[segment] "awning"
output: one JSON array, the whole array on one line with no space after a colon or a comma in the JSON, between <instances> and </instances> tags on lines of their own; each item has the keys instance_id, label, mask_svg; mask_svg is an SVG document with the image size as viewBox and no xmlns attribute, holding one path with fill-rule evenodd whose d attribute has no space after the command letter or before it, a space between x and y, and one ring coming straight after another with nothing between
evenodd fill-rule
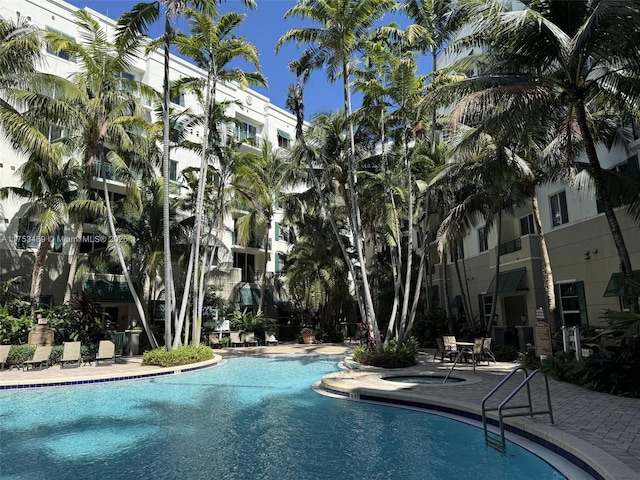
<instances>
[{"instance_id":1,"label":"awning","mask_svg":"<svg viewBox=\"0 0 640 480\"><path fill-rule=\"evenodd\" d=\"M521 289L520 284L527 268L523 267L505 272L501 272L499 276L498 293L500 295L512 294ZM487 294L493 293L495 282L495 275L488 289Z\"/></svg>"},{"instance_id":2,"label":"awning","mask_svg":"<svg viewBox=\"0 0 640 480\"><path fill-rule=\"evenodd\" d=\"M291 140L291 136L286 132L282 130L278 129L277 130L277 134L282 137L288 140Z\"/></svg>"},{"instance_id":3,"label":"awning","mask_svg":"<svg viewBox=\"0 0 640 480\"><path fill-rule=\"evenodd\" d=\"M243 305L259 305L260 301L260 288L254 288L244 287L240 289L240 303ZM263 305L274 305L274 301L273 296L271 290L265 290L265 297Z\"/></svg>"},{"instance_id":4,"label":"awning","mask_svg":"<svg viewBox=\"0 0 640 480\"><path fill-rule=\"evenodd\" d=\"M617 297L622 296L623 285L621 272L616 272L611 275L610 279L603 296L606 297ZM635 282L640 283L640 270L634 270L632 273L632 280Z\"/></svg>"}]
</instances>

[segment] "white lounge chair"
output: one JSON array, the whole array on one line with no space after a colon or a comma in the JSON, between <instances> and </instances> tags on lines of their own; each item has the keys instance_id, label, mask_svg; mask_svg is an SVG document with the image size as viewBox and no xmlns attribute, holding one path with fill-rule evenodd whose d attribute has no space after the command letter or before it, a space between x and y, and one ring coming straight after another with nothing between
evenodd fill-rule
<instances>
[{"instance_id":1,"label":"white lounge chair","mask_svg":"<svg viewBox=\"0 0 640 480\"><path fill-rule=\"evenodd\" d=\"M63 351L62 356L60 360L60 367L62 368L65 364L70 363L75 363L78 368L81 364L82 357L81 356L81 342L77 341L72 342L64 342L63 347Z\"/></svg>"},{"instance_id":2,"label":"white lounge chair","mask_svg":"<svg viewBox=\"0 0 640 480\"><path fill-rule=\"evenodd\" d=\"M245 332L245 342L244 340L245 345L250 346L250 345L254 346L258 346L259 344L258 340L255 337L255 333L253 332Z\"/></svg>"},{"instance_id":3,"label":"white lounge chair","mask_svg":"<svg viewBox=\"0 0 640 480\"><path fill-rule=\"evenodd\" d=\"M49 366L52 348L50 345L46 346L38 345L35 350L32 359L24 362L23 366L23 370L28 370L28 367L38 365L40 371L44 363L45 366Z\"/></svg>"},{"instance_id":4,"label":"white lounge chair","mask_svg":"<svg viewBox=\"0 0 640 480\"><path fill-rule=\"evenodd\" d=\"M112 341L108 340L102 340L99 344L98 352L96 356L96 367L100 361L110 360L112 365L115 361L115 345Z\"/></svg>"},{"instance_id":5,"label":"white lounge chair","mask_svg":"<svg viewBox=\"0 0 640 480\"><path fill-rule=\"evenodd\" d=\"M270 345L278 345L278 340L275 335L274 332L270 331L265 331L265 345L269 346Z\"/></svg>"},{"instance_id":6,"label":"white lounge chair","mask_svg":"<svg viewBox=\"0 0 640 480\"><path fill-rule=\"evenodd\" d=\"M11 348L11 345L0 345L0 370L4 370L4 368L7 362L9 353Z\"/></svg>"},{"instance_id":7,"label":"white lounge chair","mask_svg":"<svg viewBox=\"0 0 640 480\"><path fill-rule=\"evenodd\" d=\"M241 341L239 332L235 331L237 332L230 332L230 344L232 347L236 346L240 346L240 347L244 346L244 342Z\"/></svg>"}]
</instances>

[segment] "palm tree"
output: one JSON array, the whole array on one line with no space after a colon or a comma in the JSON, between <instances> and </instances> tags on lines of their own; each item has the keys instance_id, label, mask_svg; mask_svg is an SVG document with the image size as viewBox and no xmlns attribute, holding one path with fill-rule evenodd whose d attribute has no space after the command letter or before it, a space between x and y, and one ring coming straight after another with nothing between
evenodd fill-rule
<instances>
[{"instance_id":1,"label":"palm tree","mask_svg":"<svg viewBox=\"0 0 640 480\"><path fill-rule=\"evenodd\" d=\"M205 94L202 100L204 112L203 119L203 142L195 211L195 233L193 237L187 277L193 272L194 303L196 315L193 320L193 341L197 344L200 337L201 311L206 291L204 287L205 258L199 271L201 239L203 231L204 217L205 187L208 169L214 155L218 159L228 156L224 148L226 143L218 127L225 119L220 108L216 104L216 95L219 82L238 82L242 89L249 85L266 85L266 80L259 71L258 51L255 46L244 38L235 36L234 32L246 16L233 12L218 16L212 16L204 12L188 9L186 11L191 26L190 35L179 34L176 38L176 44L180 53L193 59L196 64L207 73L206 79L196 78L181 80L182 84L204 90ZM232 65L237 59L241 59L255 66L256 72L247 72ZM223 217L221 211L217 227L218 232L222 227ZM183 318L183 310L179 318Z\"/></svg>"},{"instance_id":2,"label":"palm tree","mask_svg":"<svg viewBox=\"0 0 640 480\"><path fill-rule=\"evenodd\" d=\"M74 13L78 27L85 33L82 37L86 40L81 44L55 31L47 31L46 38L51 48L57 51L65 51L74 56L79 67L64 87L57 92L56 98L50 98L48 102L51 106L47 112L53 115L52 122L66 126L70 132L70 138L87 172L96 171L102 179L105 209L110 233L115 241L115 249L123 273L152 346L156 348L157 342L148 326L145 311L135 290L118 240L107 180L107 167L111 167L121 180L127 181L131 193L135 183L127 166L133 162L143 164L149 160L151 137L143 135L148 126L142 107L133 95L153 96L153 92L139 83L125 78L120 74L126 71L131 61L133 52L124 49L122 45L109 42L102 26L85 10L79 10Z\"/></svg>"},{"instance_id":3,"label":"palm tree","mask_svg":"<svg viewBox=\"0 0 640 480\"><path fill-rule=\"evenodd\" d=\"M348 123L347 133L350 145L348 160L351 226L362 279L366 319L369 323L378 348L382 348L381 340L373 304L367 272L362 233L358 192L357 160L356 156L354 130L352 118L351 85L352 67L363 39L368 37L369 32L382 17L397 6L394 0L302 0L285 13L285 19L291 17L308 20L320 26L296 28L288 31L277 42L276 51L285 44L293 41L312 45L309 49L315 59L311 63L316 66L325 65L330 82L342 77L344 101L344 110Z\"/></svg>"},{"instance_id":4,"label":"palm tree","mask_svg":"<svg viewBox=\"0 0 640 480\"><path fill-rule=\"evenodd\" d=\"M18 234L19 241L24 243L35 241L38 245L32 270L30 293L31 309L32 315L39 305L41 292L43 274L48 253L52 245L62 241L60 233L68 219L68 207L77 192L73 181L81 170L74 160L63 162L59 158L48 161L38 157L32 157L22 165L20 172L22 187L5 187L0 190L0 198L6 198L10 195L28 200L27 205L20 220L24 224ZM25 235L34 239L29 238L24 242L20 238Z\"/></svg>"},{"instance_id":5,"label":"palm tree","mask_svg":"<svg viewBox=\"0 0 640 480\"><path fill-rule=\"evenodd\" d=\"M619 256L625 288L623 294L634 312L639 311L638 302L630 300L631 261L604 178L596 147L599 137L597 112L615 112L622 121L635 115L640 101L640 54L633 38L628 33L640 27L640 1L592 0L567 0L526 2L528 7L521 11L507 11L499 1L465 2L473 7L473 18L480 19L468 28L469 34L454 44L453 51L462 51L470 46L489 47L483 64L476 64L477 74L466 80L441 89L438 99L445 102L464 97L458 104L456 116L479 119L495 109L509 110L509 121L520 126L523 119L560 105L564 108L564 128L568 139L565 153L571 160L575 160L575 146L578 141L585 151L598 199L601 203ZM571 125L577 125L575 133Z\"/></svg>"},{"instance_id":6,"label":"palm tree","mask_svg":"<svg viewBox=\"0 0 640 480\"><path fill-rule=\"evenodd\" d=\"M263 243L264 253L264 261L260 286L261 297L258 307L258 315L262 312L266 279L266 271L269 254L269 242L271 226L277 205L283 203L288 188L294 184L294 170L282 150L274 150L269 141L264 141L259 155L250 152L239 154L236 165L233 181L234 190L238 195L238 207L249 212L238 219L238 231L240 243L246 243L254 229L258 231L264 231Z\"/></svg>"}]
</instances>

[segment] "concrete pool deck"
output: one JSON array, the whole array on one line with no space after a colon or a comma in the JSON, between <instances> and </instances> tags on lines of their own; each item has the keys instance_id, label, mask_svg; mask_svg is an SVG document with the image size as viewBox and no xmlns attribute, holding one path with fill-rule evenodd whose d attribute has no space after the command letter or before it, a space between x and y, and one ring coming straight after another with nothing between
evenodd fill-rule
<instances>
[{"instance_id":1,"label":"concrete pool deck","mask_svg":"<svg viewBox=\"0 0 640 480\"><path fill-rule=\"evenodd\" d=\"M640 399L624 398L587 390L571 384L549 380L555 425L550 425L548 415L510 418L506 421L510 426L549 442L586 463L602 478L614 480L637 480L640 476ZM442 386L423 385L392 382L382 379L379 370L349 370L324 376L322 383L324 387L352 398L371 398L389 402L412 403L442 411L458 412L475 419L481 412L480 405L483 397L516 365L512 363L491 363L491 366L479 365L474 374L470 365L456 366L454 375L469 381ZM341 358L353 352L353 346L324 344L313 345L281 344L277 346L216 349L214 359L200 364L169 368L141 366L141 357L120 357L114 365L84 365L78 368L53 366L42 370L23 371L15 369L0 372L0 388L58 385L142 378L149 376L170 374L215 365L226 357L241 355L287 354L325 354ZM433 352L422 352L418 365L409 369L385 372L385 376L414 373L446 375L452 363L433 361ZM539 409L544 397L542 385L533 383L532 390L534 409ZM522 380L519 375L504 387L504 393L495 397L501 400Z\"/></svg>"}]
</instances>

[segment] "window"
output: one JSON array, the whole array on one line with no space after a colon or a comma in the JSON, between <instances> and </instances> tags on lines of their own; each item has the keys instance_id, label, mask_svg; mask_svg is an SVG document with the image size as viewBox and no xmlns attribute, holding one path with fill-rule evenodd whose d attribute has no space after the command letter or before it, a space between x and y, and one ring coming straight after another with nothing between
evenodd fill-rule
<instances>
[{"instance_id":1,"label":"window","mask_svg":"<svg viewBox=\"0 0 640 480\"><path fill-rule=\"evenodd\" d=\"M284 241L289 243L293 243L293 237L291 228L276 222L275 225L275 237L276 241Z\"/></svg>"},{"instance_id":2,"label":"window","mask_svg":"<svg viewBox=\"0 0 640 480\"><path fill-rule=\"evenodd\" d=\"M281 148L286 148L286 149L290 148L291 142L291 138L289 134L281 130L277 130L277 136L278 146Z\"/></svg>"},{"instance_id":3,"label":"window","mask_svg":"<svg viewBox=\"0 0 640 480\"><path fill-rule=\"evenodd\" d=\"M568 326L579 326L587 324L586 299L585 300L584 282L580 281L579 282L567 283L557 285L557 302L559 306L562 324Z\"/></svg>"},{"instance_id":4,"label":"window","mask_svg":"<svg viewBox=\"0 0 640 480\"><path fill-rule=\"evenodd\" d=\"M488 250L488 237L486 227L482 227L478 229L479 252L482 252Z\"/></svg>"},{"instance_id":5,"label":"window","mask_svg":"<svg viewBox=\"0 0 640 480\"><path fill-rule=\"evenodd\" d=\"M169 171L169 180L172 181L177 181L178 173L178 162L174 160L170 160Z\"/></svg>"},{"instance_id":6,"label":"window","mask_svg":"<svg viewBox=\"0 0 640 480\"><path fill-rule=\"evenodd\" d=\"M247 123L236 124L235 131L235 140L242 142L249 141L246 143L251 143L255 142L257 134L257 128L254 126Z\"/></svg>"},{"instance_id":7,"label":"window","mask_svg":"<svg viewBox=\"0 0 640 480\"><path fill-rule=\"evenodd\" d=\"M279 273L281 272L283 267L283 263L282 254L278 253L276 253L275 258L275 273Z\"/></svg>"},{"instance_id":8,"label":"window","mask_svg":"<svg viewBox=\"0 0 640 480\"><path fill-rule=\"evenodd\" d=\"M523 236L531 234L535 234L536 232L533 214L530 214L520 219L520 232L521 230L520 236Z\"/></svg>"},{"instance_id":9,"label":"window","mask_svg":"<svg viewBox=\"0 0 640 480\"><path fill-rule=\"evenodd\" d=\"M40 226L33 222L32 221L20 220L19 224L18 233L16 240L16 248L21 250L28 249L39 249L41 242L46 239L41 235ZM50 245L49 247L52 252L58 253L62 252L64 232L64 226L59 226L52 237L49 237Z\"/></svg>"},{"instance_id":10,"label":"window","mask_svg":"<svg viewBox=\"0 0 640 480\"><path fill-rule=\"evenodd\" d=\"M184 107L185 105L185 98L184 93L180 92L175 96L171 98L171 103Z\"/></svg>"},{"instance_id":11,"label":"window","mask_svg":"<svg viewBox=\"0 0 640 480\"><path fill-rule=\"evenodd\" d=\"M47 41L46 52L67 61L75 62L75 57L69 52L65 50L55 51ZM63 33L51 27L47 26L46 29L48 31L53 32L74 42L74 38Z\"/></svg>"},{"instance_id":12,"label":"window","mask_svg":"<svg viewBox=\"0 0 640 480\"><path fill-rule=\"evenodd\" d=\"M550 197L550 204L552 227L556 227L568 223L568 215L566 199L566 194L564 190Z\"/></svg>"}]
</instances>

